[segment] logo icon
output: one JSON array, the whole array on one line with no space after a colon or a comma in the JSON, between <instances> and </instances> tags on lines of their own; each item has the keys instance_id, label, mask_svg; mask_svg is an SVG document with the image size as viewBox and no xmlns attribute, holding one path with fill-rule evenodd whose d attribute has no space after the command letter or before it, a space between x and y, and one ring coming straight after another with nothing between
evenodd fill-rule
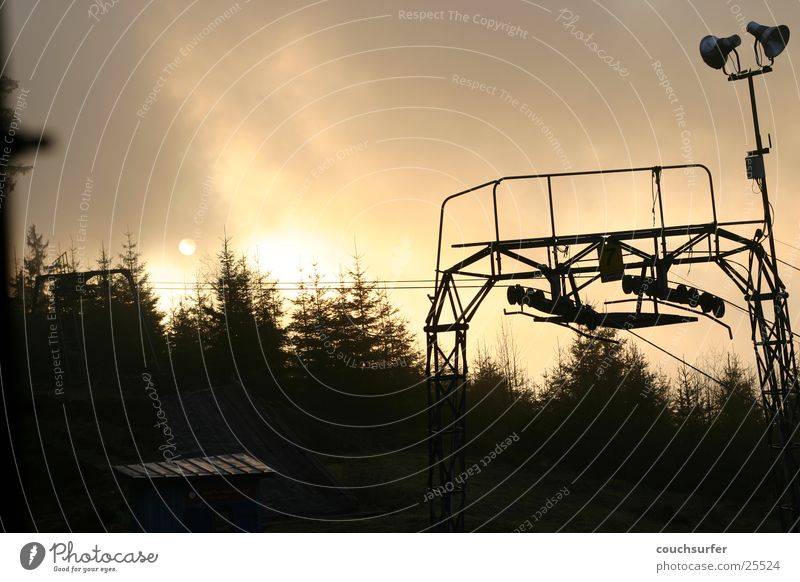
<instances>
[{"instance_id":1,"label":"logo icon","mask_svg":"<svg viewBox=\"0 0 800 582\"><path fill-rule=\"evenodd\" d=\"M44 546L37 542L30 542L23 546L20 552L20 562L23 568L27 570L33 570L40 566L44 559L46 552Z\"/></svg>"}]
</instances>

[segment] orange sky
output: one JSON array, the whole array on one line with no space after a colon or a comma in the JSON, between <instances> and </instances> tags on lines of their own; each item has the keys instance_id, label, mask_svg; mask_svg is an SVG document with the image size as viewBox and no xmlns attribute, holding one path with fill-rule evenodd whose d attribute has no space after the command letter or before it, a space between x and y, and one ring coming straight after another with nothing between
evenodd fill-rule
<instances>
[{"instance_id":1,"label":"orange sky","mask_svg":"<svg viewBox=\"0 0 800 582\"><path fill-rule=\"evenodd\" d=\"M84 247L87 262L96 258L101 241L116 249L128 225L139 239L158 288L191 280L203 257L215 252L224 227L236 245L284 280L297 280L297 269L317 260L325 277L332 280L357 246L373 276L387 280L433 278L438 208L445 195L501 175L694 162L706 163L714 174L720 219L758 218L761 206L744 174L743 153L754 148L746 87L703 65L696 48L704 34L742 34L742 65L753 64L750 36L742 31L747 20L785 24L799 31L796 3L643 1L503 2L364 2L332 0L304 3L238 1L101 3L84 0L63 8L21 1L9 3L10 74L28 92L21 120L29 129L45 127L56 143L19 182L13 199L14 245L20 251L24 226L35 222L52 241ZM757 79L763 133L770 133L775 151L766 158L778 240L800 248L800 205L792 189L798 178L800 90L793 58L800 44L791 42L770 75ZM599 231L650 219L650 185L579 190L559 198L559 228ZM696 352L733 348L752 361L748 324L742 315L731 311L725 320L737 333L733 346L722 329L706 322L644 334L696 362ZM510 319L533 375L552 362L554 349L572 339L568 331ZM504 233L541 236L545 207L518 191L509 204ZM486 200L476 200L448 218L448 240L486 240ZM666 214L700 219L708 203L701 185L676 185L674 193L665 192ZM472 343L494 340L504 300L500 291L485 304L473 327ZM393 296L420 335L428 300L424 290L396 290ZM696 267L679 273L741 304L741 299L714 268ZM178 252L179 240L195 239L198 253L188 258ZM796 264L800 251L778 244L783 259ZM800 273L783 269L790 294L800 279ZM607 288L587 293L596 302L619 290ZM646 349L655 361L671 367L661 354ZM790 298L793 314L800 314L800 303Z\"/></svg>"}]
</instances>

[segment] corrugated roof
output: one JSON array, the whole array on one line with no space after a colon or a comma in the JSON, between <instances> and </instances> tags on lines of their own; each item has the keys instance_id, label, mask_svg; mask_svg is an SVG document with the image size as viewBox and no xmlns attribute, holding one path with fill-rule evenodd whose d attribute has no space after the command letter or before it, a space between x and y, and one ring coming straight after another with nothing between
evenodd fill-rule
<instances>
[{"instance_id":1,"label":"corrugated roof","mask_svg":"<svg viewBox=\"0 0 800 582\"><path fill-rule=\"evenodd\" d=\"M244 457L257 459L271 470L270 479L262 482L260 488L264 501L276 516L292 515L306 517L346 513L352 510L356 501L350 492L337 486L336 482L317 458L302 447L300 439L293 435L280 421L280 412L265 407L239 385L229 385L175 395L166 393L161 396L161 403L171 426L179 459L211 458L235 461ZM175 463L145 463L157 477L159 471L173 473L168 465ZM142 462L125 466L144 478Z\"/></svg>"},{"instance_id":2,"label":"corrugated roof","mask_svg":"<svg viewBox=\"0 0 800 582\"><path fill-rule=\"evenodd\" d=\"M274 473L273 469L251 455L246 453L229 454L199 457L181 458L169 461L140 463L114 466L114 469L129 477L136 478L187 477L214 476L227 476L251 474L263 474Z\"/></svg>"}]
</instances>

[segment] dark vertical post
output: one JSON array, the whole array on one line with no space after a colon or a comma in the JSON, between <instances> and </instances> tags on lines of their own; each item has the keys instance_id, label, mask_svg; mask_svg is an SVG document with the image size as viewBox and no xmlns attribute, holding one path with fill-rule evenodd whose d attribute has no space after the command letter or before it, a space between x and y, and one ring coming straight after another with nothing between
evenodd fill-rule
<instances>
[{"instance_id":1,"label":"dark vertical post","mask_svg":"<svg viewBox=\"0 0 800 582\"><path fill-rule=\"evenodd\" d=\"M497 202L497 189L500 182L496 181L493 186L492 194L493 198L494 225L495 227L495 244L499 243L500 238L499 229L499 220ZM495 253L496 256L494 261L492 261L493 269L493 274L498 275L502 273L501 253ZM496 272L494 269L495 261L496 263Z\"/></svg>"},{"instance_id":2,"label":"dark vertical post","mask_svg":"<svg viewBox=\"0 0 800 582\"><path fill-rule=\"evenodd\" d=\"M784 531L800 532L800 489L797 434L800 404L798 400L798 378L790 316L786 300L788 295L780 278L774 237L772 211L769 200L763 154L770 152L768 148L764 148L760 130L753 76L771 72L771 68L767 66L754 71L747 71L729 76L729 81L747 79L753 120L756 149L747 153L752 177L758 185L761 192L764 217L764 234L767 240L768 252L759 244L756 250L757 260L751 263L749 282L751 288L746 297L749 310L761 392L768 429L768 445L774 456L773 473L777 499L776 505ZM771 322L767 316L770 310Z\"/></svg>"},{"instance_id":3,"label":"dark vertical post","mask_svg":"<svg viewBox=\"0 0 800 582\"><path fill-rule=\"evenodd\" d=\"M558 263L557 246L555 243L556 232L555 227L553 201L551 177L547 175L547 182L549 206L551 229L551 234L553 238L552 259L554 263L550 266L554 269L558 269Z\"/></svg>"},{"instance_id":4,"label":"dark vertical post","mask_svg":"<svg viewBox=\"0 0 800 582\"><path fill-rule=\"evenodd\" d=\"M756 149L753 153L759 157L760 161L760 167L764 167L763 156L769 150L764 150L763 145L758 118L756 98L754 86L753 74L747 75L754 129ZM776 257L775 244L773 235L771 210L769 202L766 175L765 174L756 180L759 185L762 196L762 201L765 220L765 228L768 233L768 238L771 256ZM778 274L777 262L773 260L772 274L776 282L780 281Z\"/></svg>"}]
</instances>

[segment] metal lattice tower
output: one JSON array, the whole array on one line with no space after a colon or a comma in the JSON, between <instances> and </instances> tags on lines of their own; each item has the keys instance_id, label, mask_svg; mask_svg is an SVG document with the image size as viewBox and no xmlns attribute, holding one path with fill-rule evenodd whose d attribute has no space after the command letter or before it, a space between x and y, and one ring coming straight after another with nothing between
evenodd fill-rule
<instances>
[{"instance_id":1,"label":"metal lattice tower","mask_svg":"<svg viewBox=\"0 0 800 582\"><path fill-rule=\"evenodd\" d=\"M737 34L723 39L708 35L700 43L700 53L707 66L724 71L729 81L748 81L756 148L746 156L747 176L758 185L763 204L763 220L718 222L713 183L709 169L699 164L502 177L447 197L441 205L435 287L426 321L429 422L429 490L438 492L439 503L430 505L431 529L459 532L464 526L465 482L457 478L465 467L465 437L467 366L467 332L470 321L494 284L519 280L543 281L546 289L514 287L508 291L509 303L521 305L517 313L557 325L628 329L697 321L697 317L659 311L664 309L689 311L718 318L724 316L724 302L710 293L669 287L669 269L675 265L716 263L743 295L749 316L775 490L775 507L784 531L800 532L800 444L797 432L800 418L797 365L787 301L788 293L779 273L764 161L770 147L764 147L760 132L753 78L772 71L773 59L784 50L790 34L786 26L766 27L750 21L746 30L756 38L753 46L758 68L742 71L737 48L742 41ZM651 172L653 191L653 228L600 233L557 234L553 203L555 182L576 177ZM442 236L446 205L452 200L491 188L495 239L452 246L475 251L448 268L442 268ZM537 238L501 239L498 212L498 188L502 183L541 181L547 193L551 233ZM712 217L709 222L675 225L665 223L661 183L663 172L701 168L707 175ZM622 279L624 292L635 294L637 298L606 303L636 302L634 313L599 313L581 302L579 292L599 279L603 282ZM463 293L474 284L458 289L457 281L483 282L468 299ZM568 260L560 260L558 250L562 245L578 249ZM728 74L725 68L731 54L735 57L735 73ZM734 232L742 227L754 229L753 235ZM652 312L642 312L645 303L652 304ZM525 312L528 305L543 315ZM734 259L745 257L746 268ZM654 220L657 203L659 224Z\"/></svg>"},{"instance_id":2,"label":"metal lattice tower","mask_svg":"<svg viewBox=\"0 0 800 582\"><path fill-rule=\"evenodd\" d=\"M459 532L464 526L465 482L456 478L465 468L465 435L467 368L467 334L470 322L491 289L498 283L526 280L544 284L545 290L529 290L532 304L545 315L535 315L522 310L518 312L537 320L567 326L606 327L628 329L697 321L697 316L709 316L714 307L689 309L679 290L669 288L667 276L672 266L711 263L718 265L743 294L748 306L763 405L768 424L769 445L774 457L773 470L781 522L786 531L798 530L800 495L797 452L798 400L797 370L785 286L778 276L770 221L755 220L718 222L711 175L705 165L683 165L504 177L450 196L442 203L435 289L426 321L429 422L429 490L438 492L430 506L431 529ZM552 192L559 180L580 176L604 176L622 173L650 173L655 187L654 195L659 211L659 224L650 229L561 235L556 231ZM497 209L498 187L505 182L544 181L549 200L551 234L541 237L507 240L500 237ZM494 213L495 239L452 245L472 253L448 268L441 268L442 231L447 203L455 198L491 188ZM664 222L661 182L663 173L694 168L707 174L713 219L708 223L669 225ZM612 245L627 255L621 269L635 284L634 295L635 311L630 313L600 313L580 301L580 291L604 277L603 248ZM570 258L562 261L556 249L567 244L572 250ZM744 227L755 231L751 238L733 231ZM746 256L745 273L735 260ZM765 179L755 178L765 192ZM670 313L673 309L684 310L684 314ZM643 311L644 306L652 307L652 312ZM538 250L539 258L530 256Z\"/></svg>"}]
</instances>

